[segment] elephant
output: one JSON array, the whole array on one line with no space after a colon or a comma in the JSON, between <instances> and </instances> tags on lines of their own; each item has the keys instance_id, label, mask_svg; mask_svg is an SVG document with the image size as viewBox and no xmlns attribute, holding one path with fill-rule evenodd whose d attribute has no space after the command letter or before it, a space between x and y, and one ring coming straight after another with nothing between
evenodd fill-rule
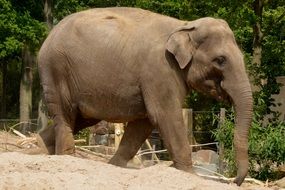
<instances>
[{"instance_id":1,"label":"elephant","mask_svg":"<svg viewBox=\"0 0 285 190\"><path fill-rule=\"evenodd\" d=\"M95 124L102 120L116 122L128 123L118 149L109 163L119 166L125 167L128 161L132 159L154 128L158 129L173 162L175 168L188 172L192 172L191 150L187 137L187 132L183 122L182 110L185 98L192 89L203 93L218 100L232 103L235 111L235 126L234 137L235 157L237 164L237 175L234 182L240 186L248 172L248 132L251 124L253 108L252 93L242 54L237 44L233 33L226 21L209 17L202 18L191 21L185 21L137 8L112 7L114 8L97 8L83 11L69 15L59 22L52 30L44 42L38 54L38 68L45 101L54 124L50 127L46 127L39 132L39 137L49 154L72 154L74 150L74 140L73 135L82 129Z\"/></svg>"}]
</instances>

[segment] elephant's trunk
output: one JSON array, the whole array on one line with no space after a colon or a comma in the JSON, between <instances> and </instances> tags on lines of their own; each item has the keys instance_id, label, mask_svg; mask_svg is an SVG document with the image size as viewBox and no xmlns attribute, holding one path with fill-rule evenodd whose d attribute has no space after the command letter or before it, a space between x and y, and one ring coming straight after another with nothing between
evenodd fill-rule
<instances>
[{"instance_id":1,"label":"elephant's trunk","mask_svg":"<svg viewBox=\"0 0 285 190\"><path fill-rule=\"evenodd\" d=\"M237 175L234 181L238 186L239 184L240 186L247 174L249 165L248 160L248 140L249 128L251 124L252 119L253 107L253 102L251 89L249 81L247 76L240 76L238 77L233 77L236 78L229 81L223 83L224 88L227 92L231 98L233 102L235 111L235 123L234 140L235 156L238 170Z\"/></svg>"}]
</instances>

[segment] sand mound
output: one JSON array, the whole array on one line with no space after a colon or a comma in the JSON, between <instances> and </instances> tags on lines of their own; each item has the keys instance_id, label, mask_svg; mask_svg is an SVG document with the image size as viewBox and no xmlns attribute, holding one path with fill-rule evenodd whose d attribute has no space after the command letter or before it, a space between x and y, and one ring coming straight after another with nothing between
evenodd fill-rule
<instances>
[{"instance_id":1,"label":"sand mound","mask_svg":"<svg viewBox=\"0 0 285 190\"><path fill-rule=\"evenodd\" d=\"M160 189L169 190L177 189L184 190L216 190L229 190L244 189L231 184L231 185L203 179L195 175L183 172L164 165L157 165L142 169L126 169L113 166L102 162L78 158L71 156L28 155L15 152L8 152L4 153L0 153L0 189L19 189L23 190L42 189L73 189L120 190L124 189L133 190L147 189L148 190ZM261 189L260 187L258 188L249 188L252 189Z\"/></svg>"},{"instance_id":2,"label":"sand mound","mask_svg":"<svg viewBox=\"0 0 285 190\"><path fill-rule=\"evenodd\" d=\"M75 156L61 155L63 156L37 155L30 155L19 152L26 152L36 148L29 138L21 138L6 132L0 132L0 189L6 190L34 190L49 189L62 190L66 189L71 190L83 190L87 189L106 190L174 190L233 190L237 189L246 190L270 190L266 188L256 185L252 185L244 183L242 187L238 187L234 184L227 184L205 179L192 174L177 170L162 164L158 164L153 166L141 169L127 169L114 166L106 163L109 159L78 151L77 149ZM270 188L274 190L279 188Z\"/></svg>"}]
</instances>

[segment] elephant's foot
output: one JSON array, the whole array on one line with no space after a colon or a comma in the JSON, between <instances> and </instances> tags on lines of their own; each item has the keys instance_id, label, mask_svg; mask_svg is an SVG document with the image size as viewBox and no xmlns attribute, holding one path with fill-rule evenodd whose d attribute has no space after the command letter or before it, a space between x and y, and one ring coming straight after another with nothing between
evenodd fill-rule
<instances>
[{"instance_id":1,"label":"elephant's foot","mask_svg":"<svg viewBox=\"0 0 285 190\"><path fill-rule=\"evenodd\" d=\"M70 139L65 141L66 142L57 143L56 150L55 154L58 155L71 155L75 154L75 145L73 137L71 138L73 139L68 138Z\"/></svg>"},{"instance_id":2,"label":"elephant's foot","mask_svg":"<svg viewBox=\"0 0 285 190\"><path fill-rule=\"evenodd\" d=\"M55 127L55 145L56 143L55 150L55 154L60 155L70 155L75 153L75 144L73 135L71 127L69 125L62 123L58 123Z\"/></svg>"},{"instance_id":3,"label":"elephant's foot","mask_svg":"<svg viewBox=\"0 0 285 190\"><path fill-rule=\"evenodd\" d=\"M65 143L63 147L59 152L56 148L56 154L59 155L74 155L75 153L75 143L73 137L71 142L71 140L69 141L67 141L66 145Z\"/></svg>"},{"instance_id":4,"label":"elephant's foot","mask_svg":"<svg viewBox=\"0 0 285 190\"><path fill-rule=\"evenodd\" d=\"M233 182L237 184L239 187L241 185L244 180L244 178L238 177L236 177Z\"/></svg>"},{"instance_id":5,"label":"elephant's foot","mask_svg":"<svg viewBox=\"0 0 285 190\"><path fill-rule=\"evenodd\" d=\"M41 152L45 154L49 154L51 155L55 154L55 146L54 142L52 143L50 143L50 141L46 139L42 138L41 134L37 134L39 135L36 135L37 142Z\"/></svg>"},{"instance_id":6,"label":"elephant's foot","mask_svg":"<svg viewBox=\"0 0 285 190\"><path fill-rule=\"evenodd\" d=\"M128 160L126 160L123 158L119 156L114 155L110 160L108 163L116 166L123 167L127 167Z\"/></svg>"},{"instance_id":7,"label":"elephant's foot","mask_svg":"<svg viewBox=\"0 0 285 190\"><path fill-rule=\"evenodd\" d=\"M191 162L187 164L174 163L170 166L173 167L177 168L176 169L184 171L190 173L195 173L192 165L192 162Z\"/></svg>"}]
</instances>

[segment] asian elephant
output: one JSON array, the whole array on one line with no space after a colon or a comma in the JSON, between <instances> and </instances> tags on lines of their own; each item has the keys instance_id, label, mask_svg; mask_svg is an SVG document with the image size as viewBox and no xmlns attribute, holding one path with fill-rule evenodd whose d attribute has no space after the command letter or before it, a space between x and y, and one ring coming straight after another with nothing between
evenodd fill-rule
<instances>
[{"instance_id":1,"label":"asian elephant","mask_svg":"<svg viewBox=\"0 0 285 190\"><path fill-rule=\"evenodd\" d=\"M234 141L238 171L235 181L238 185L242 183L248 171L248 133L252 117L252 94L241 51L236 42L232 31L224 20L211 18L203 18L192 21L184 21L136 8L99 8L84 11L67 16L55 26L41 47L38 57L40 78L46 103L49 111L54 121L54 126L45 128L40 131L39 135L50 154L69 154L74 152L73 134L86 127L93 125L102 120L113 122L129 122L118 150L110 162L115 165L126 166L127 162L133 157L154 128L158 129L176 168L190 172L192 169L191 152L182 116L182 107L186 94L192 89L205 93L219 100L228 100L233 103L236 115Z\"/></svg>"}]
</instances>

